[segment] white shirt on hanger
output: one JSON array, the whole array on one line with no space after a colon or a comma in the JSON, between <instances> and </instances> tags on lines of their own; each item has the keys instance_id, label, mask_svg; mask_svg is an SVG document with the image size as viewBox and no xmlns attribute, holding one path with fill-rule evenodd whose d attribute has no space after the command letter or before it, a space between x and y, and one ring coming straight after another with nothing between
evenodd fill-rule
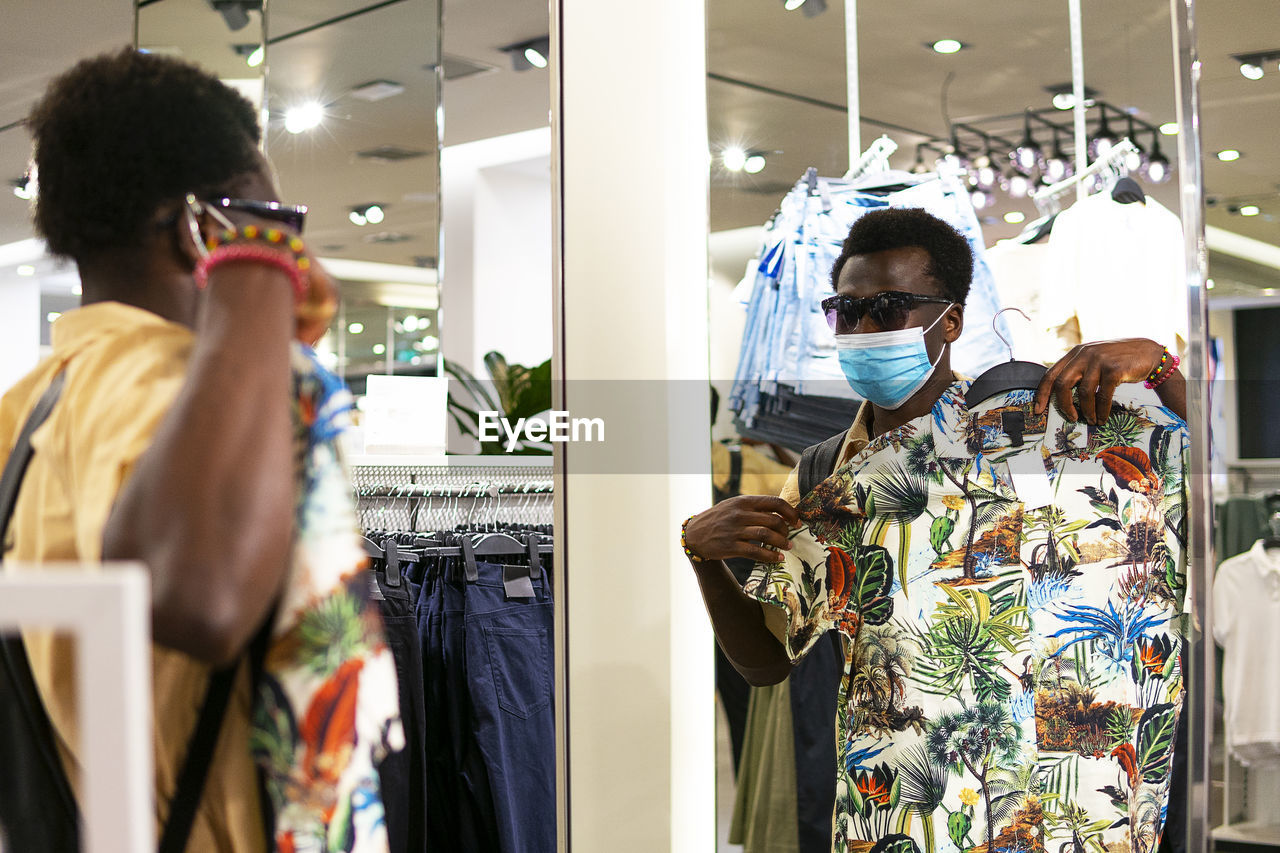
<instances>
[{"instance_id":1,"label":"white shirt on hanger","mask_svg":"<svg viewBox=\"0 0 1280 853\"><path fill-rule=\"evenodd\" d=\"M1260 539L1249 551L1224 561L1218 569L1213 589L1213 633L1215 639L1225 650L1222 678L1224 693L1226 734L1229 748L1244 765L1280 764L1280 668L1275 665L1273 654L1280 645L1280 550L1267 550Z\"/></svg>"},{"instance_id":2,"label":"white shirt on hanger","mask_svg":"<svg viewBox=\"0 0 1280 853\"><path fill-rule=\"evenodd\" d=\"M1052 328L1077 317L1083 342L1133 337L1151 338L1176 352L1177 338L1187 339L1185 252L1181 223L1177 216L1154 199L1122 205L1105 192L1080 200L1057 216L1049 239L1048 274L1041 304L1042 319Z\"/></svg>"}]
</instances>

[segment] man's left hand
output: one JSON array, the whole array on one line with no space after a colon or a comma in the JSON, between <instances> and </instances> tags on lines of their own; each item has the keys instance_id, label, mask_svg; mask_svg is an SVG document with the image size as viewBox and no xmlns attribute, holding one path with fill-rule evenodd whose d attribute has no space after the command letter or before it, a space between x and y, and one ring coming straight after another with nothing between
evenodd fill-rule
<instances>
[{"instance_id":1,"label":"man's left hand","mask_svg":"<svg viewBox=\"0 0 1280 853\"><path fill-rule=\"evenodd\" d=\"M1059 409L1067 419L1099 424L1108 418L1115 388L1122 383L1143 381L1157 366L1164 351L1164 346L1148 339L1133 338L1076 345L1061 359L1050 368L1039 384L1034 400L1037 414L1046 410L1051 398L1055 398ZM1072 394L1077 388L1078 392L1079 412Z\"/></svg>"}]
</instances>

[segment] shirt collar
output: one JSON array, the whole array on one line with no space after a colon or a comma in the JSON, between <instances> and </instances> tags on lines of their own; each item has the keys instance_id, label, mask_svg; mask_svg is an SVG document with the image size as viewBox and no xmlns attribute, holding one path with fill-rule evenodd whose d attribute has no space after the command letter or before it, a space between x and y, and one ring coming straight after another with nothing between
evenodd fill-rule
<instances>
[{"instance_id":1,"label":"shirt collar","mask_svg":"<svg viewBox=\"0 0 1280 853\"><path fill-rule=\"evenodd\" d=\"M119 302L107 301L93 303L67 312L53 322L51 329L51 344L55 355L68 356L103 336L129 335L162 332L192 337L192 331L186 327L163 318L147 310Z\"/></svg>"}]
</instances>

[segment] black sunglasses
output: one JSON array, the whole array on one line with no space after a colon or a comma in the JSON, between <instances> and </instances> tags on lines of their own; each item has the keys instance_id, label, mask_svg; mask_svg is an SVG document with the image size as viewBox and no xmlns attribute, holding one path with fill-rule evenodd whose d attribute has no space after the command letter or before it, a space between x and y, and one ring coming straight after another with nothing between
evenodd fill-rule
<instances>
[{"instance_id":1,"label":"black sunglasses","mask_svg":"<svg viewBox=\"0 0 1280 853\"><path fill-rule=\"evenodd\" d=\"M227 210L235 210L282 223L298 234L302 233L308 208L304 205L287 205L277 202L246 199L225 198L203 199L204 203Z\"/></svg>"},{"instance_id":2,"label":"black sunglasses","mask_svg":"<svg viewBox=\"0 0 1280 853\"><path fill-rule=\"evenodd\" d=\"M951 300L941 297L926 296L902 291L883 291L871 297L857 298L840 293L821 300L821 308L831 329L835 331L841 328L853 331L864 316L869 315L879 328L887 331L904 329L910 313L918 304L953 304Z\"/></svg>"}]
</instances>

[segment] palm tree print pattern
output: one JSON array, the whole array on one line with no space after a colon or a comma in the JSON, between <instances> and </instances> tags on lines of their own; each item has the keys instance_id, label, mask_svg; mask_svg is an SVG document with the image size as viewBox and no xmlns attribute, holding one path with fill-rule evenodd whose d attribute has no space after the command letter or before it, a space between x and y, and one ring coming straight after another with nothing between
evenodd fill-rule
<instances>
[{"instance_id":1,"label":"palm tree print pattern","mask_svg":"<svg viewBox=\"0 0 1280 853\"><path fill-rule=\"evenodd\" d=\"M875 439L798 504L802 525L782 563L758 565L744 589L763 603L786 612L788 653L797 658L832 627L844 635L845 670L837 713L838 760L834 853L957 853L1060 850L1152 852L1159 842L1183 690L1179 659L1183 638L1186 425L1166 408L1118 393L1108 422L1096 427L1065 422L1057 411L1035 416L1027 392L1010 392L968 410L961 381L946 391L929 414ZM1030 506L1017 494L1008 460L1026 454L1042 462L1053 498L1046 506ZM1021 422L1023 432L1010 436L1001 425Z\"/></svg>"}]
</instances>

